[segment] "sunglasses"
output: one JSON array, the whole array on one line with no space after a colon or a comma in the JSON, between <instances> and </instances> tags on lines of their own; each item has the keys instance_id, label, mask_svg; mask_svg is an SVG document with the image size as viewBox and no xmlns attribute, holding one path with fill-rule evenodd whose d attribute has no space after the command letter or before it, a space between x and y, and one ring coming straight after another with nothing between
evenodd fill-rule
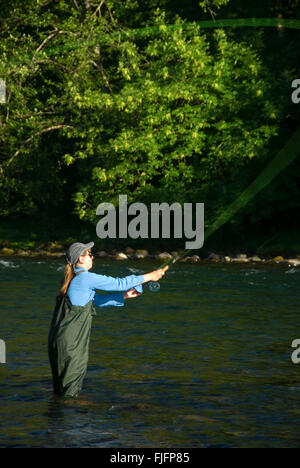
<instances>
[{"instance_id":1,"label":"sunglasses","mask_svg":"<svg viewBox=\"0 0 300 468\"><path fill-rule=\"evenodd\" d=\"M86 256L88 256L92 258L94 258L94 257L91 252L88 252Z\"/></svg>"}]
</instances>

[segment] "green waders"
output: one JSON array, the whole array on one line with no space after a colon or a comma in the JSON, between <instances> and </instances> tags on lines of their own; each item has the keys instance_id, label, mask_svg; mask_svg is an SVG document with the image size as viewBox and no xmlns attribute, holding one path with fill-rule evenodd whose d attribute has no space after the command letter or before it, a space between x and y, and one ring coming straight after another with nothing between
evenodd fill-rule
<instances>
[{"instance_id":1,"label":"green waders","mask_svg":"<svg viewBox=\"0 0 300 468\"><path fill-rule=\"evenodd\" d=\"M90 332L91 332L92 315L96 315L95 309L91 300L86 306L76 306L72 305L67 295L57 298L56 304L48 338L48 352L53 378L53 383L54 393L60 394L70 398L78 395L82 387L83 380L86 373L88 361Z\"/></svg>"}]
</instances>

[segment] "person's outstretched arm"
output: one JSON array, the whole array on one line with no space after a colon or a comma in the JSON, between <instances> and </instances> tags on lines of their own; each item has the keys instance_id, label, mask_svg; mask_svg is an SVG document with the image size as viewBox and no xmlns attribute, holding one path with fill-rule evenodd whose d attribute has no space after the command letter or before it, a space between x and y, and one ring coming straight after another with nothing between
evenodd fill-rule
<instances>
[{"instance_id":1,"label":"person's outstretched arm","mask_svg":"<svg viewBox=\"0 0 300 468\"><path fill-rule=\"evenodd\" d=\"M163 277L168 267L167 265L164 269L155 270L150 273L142 275L130 275L123 278L117 278L109 276L96 274L94 273L89 273L89 285L91 289L96 289L106 291L126 291L146 282L153 281L157 281Z\"/></svg>"}]
</instances>

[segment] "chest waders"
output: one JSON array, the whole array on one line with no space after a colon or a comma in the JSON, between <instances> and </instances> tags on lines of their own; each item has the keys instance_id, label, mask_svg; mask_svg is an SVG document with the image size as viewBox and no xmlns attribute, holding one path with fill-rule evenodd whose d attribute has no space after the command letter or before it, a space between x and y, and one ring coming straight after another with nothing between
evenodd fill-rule
<instances>
[{"instance_id":1,"label":"chest waders","mask_svg":"<svg viewBox=\"0 0 300 468\"><path fill-rule=\"evenodd\" d=\"M52 372L54 393L66 396L73 397L78 395L82 387L83 380L85 376L88 364L89 344L92 320L92 316L96 314L92 300L85 306L76 306L72 305L67 295L57 298L56 304L48 338L48 352Z\"/></svg>"}]
</instances>

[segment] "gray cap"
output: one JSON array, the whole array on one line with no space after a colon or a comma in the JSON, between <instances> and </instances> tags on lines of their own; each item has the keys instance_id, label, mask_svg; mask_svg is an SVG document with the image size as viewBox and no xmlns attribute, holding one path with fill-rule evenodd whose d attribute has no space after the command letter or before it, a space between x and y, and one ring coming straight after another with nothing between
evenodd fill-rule
<instances>
[{"instance_id":1,"label":"gray cap","mask_svg":"<svg viewBox=\"0 0 300 468\"><path fill-rule=\"evenodd\" d=\"M77 242L78 243L73 243L68 249L66 252L66 260L68 264L72 265L74 271L79 258L83 252L90 249L94 246L94 242L91 242L87 244L85 244Z\"/></svg>"}]
</instances>

